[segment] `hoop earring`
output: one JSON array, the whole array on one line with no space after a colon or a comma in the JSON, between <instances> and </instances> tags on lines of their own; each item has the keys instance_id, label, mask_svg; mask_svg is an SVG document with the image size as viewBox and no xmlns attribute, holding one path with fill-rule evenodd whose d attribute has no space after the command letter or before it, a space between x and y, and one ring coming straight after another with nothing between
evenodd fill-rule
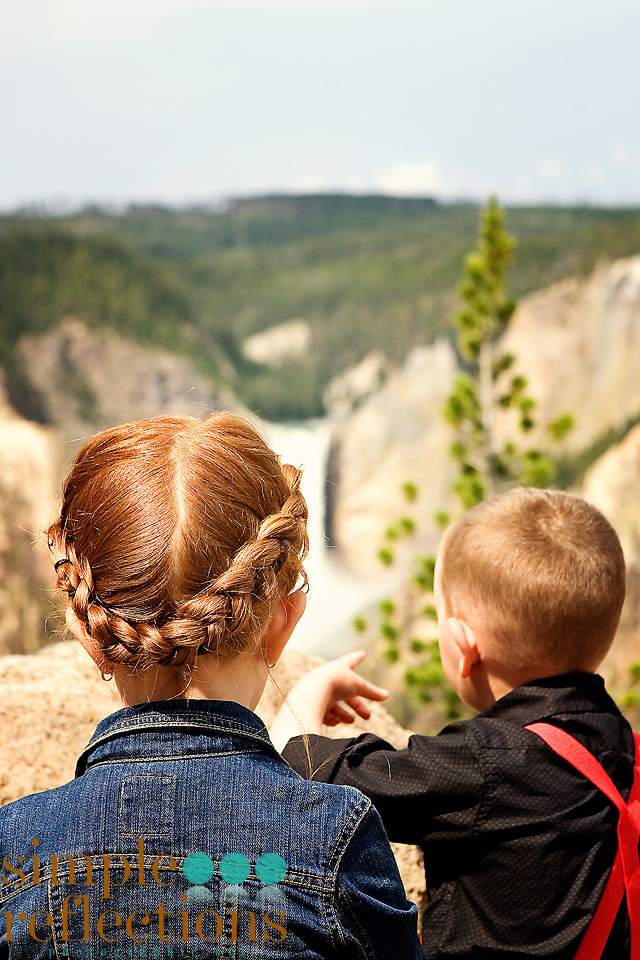
<instances>
[{"instance_id":1,"label":"hoop earring","mask_svg":"<svg viewBox=\"0 0 640 960\"><path fill-rule=\"evenodd\" d=\"M101 672L101 676L103 681L108 682L112 680L114 675L112 674L114 673L109 673Z\"/></svg>"}]
</instances>

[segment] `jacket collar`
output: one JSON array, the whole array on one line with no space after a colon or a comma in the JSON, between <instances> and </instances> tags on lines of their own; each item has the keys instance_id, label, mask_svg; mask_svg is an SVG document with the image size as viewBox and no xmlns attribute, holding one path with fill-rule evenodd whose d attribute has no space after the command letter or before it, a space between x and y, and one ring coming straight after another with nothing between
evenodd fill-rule
<instances>
[{"instance_id":1,"label":"jacket collar","mask_svg":"<svg viewBox=\"0 0 640 960\"><path fill-rule=\"evenodd\" d=\"M490 718L511 718L525 723L535 719L575 713L584 713L593 712L621 714L606 690L603 678L597 674L575 672L532 681L517 687L498 700L479 716Z\"/></svg>"},{"instance_id":2,"label":"jacket collar","mask_svg":"<svg viewBox=\"0 0 640 960\"><path fill-rule=\"evenodd\" d=\"M80 776L93 764L111 759L124 759L138 755L140 739L144 738L147 749L155 744L160 758L163 752L162 744L177 734L186 735L196 753L206 748L206 740L215 739L219 748L223 739L229 748L231 740L250 741L254 747L258 746L265 752L281 760L280 754L274 749L263 721L249 709L233 701L193 699L151 702L121 709L101 721L87 746L77 761L75 776Z\"/></svg>"}]
</instances>

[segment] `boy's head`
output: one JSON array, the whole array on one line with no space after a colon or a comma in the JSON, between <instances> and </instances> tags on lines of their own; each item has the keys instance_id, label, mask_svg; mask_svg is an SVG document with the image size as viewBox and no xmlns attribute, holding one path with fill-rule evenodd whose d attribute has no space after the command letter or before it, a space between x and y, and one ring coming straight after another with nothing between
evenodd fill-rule
<instances>
[{"instance_id":1,"label":"boy's head","mask_svg":"<svg viewBox=\"0 0 640 960\"><path fill-rule=\"evenodd\" d=\"M611 645L620 616L625 593L625 565L621 547L614 529L597 509L580 498L558 491L518 488L476 506L447 530L438 555L437 584L440 618L457 618L480 629L491 658L509 672L543 676L567 672L596 670Z\"/></svg>"}]
</instances>

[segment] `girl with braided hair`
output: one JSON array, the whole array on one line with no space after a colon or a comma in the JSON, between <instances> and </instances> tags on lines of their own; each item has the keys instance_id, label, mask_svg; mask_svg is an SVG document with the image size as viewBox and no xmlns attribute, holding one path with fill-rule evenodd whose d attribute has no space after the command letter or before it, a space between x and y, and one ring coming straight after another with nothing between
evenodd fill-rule
<instances>
[{"instance_id":1,"label":"girl with braided hair","mask_svg":"<svg viewBox=\"0 0 640 960\"><path fill-rule=\"evenodd\" d=\"M303 780L280 758L255 710L267 679L305 608L306 505L300 489L300 471L282 464L249 422L225 412L206 419L162 418L111 428L91 439L81 450L64 485L60 515L47 531L58 587L68 599L66 622L107 680L113 676L124 707L102 721L80 759L72 783L10 804L0 810L0 957L184 957L415 958L423 956L416 934L416 907L408 903L377 812L357 790ZM350 704L362 714L362 700ZM372 699L382 694L371 685Z\"/></svg>"}]
</instances>

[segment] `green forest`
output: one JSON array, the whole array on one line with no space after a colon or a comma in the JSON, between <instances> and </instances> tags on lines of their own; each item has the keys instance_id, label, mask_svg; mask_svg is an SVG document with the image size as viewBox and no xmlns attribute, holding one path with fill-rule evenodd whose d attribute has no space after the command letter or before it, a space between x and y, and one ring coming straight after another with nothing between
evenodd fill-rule
<instances>
[{"instance_id":1,"label":"green forest","mask_svg":"<svg viewBox=\"0 0 640 960\"><path fill-rule=\"evenodd\" d=\"M436 336L449 333L464 256L475 240L479 208L472 204L440 204L428 199L324 195L267 197L233 201L217 209L201 207L178 209L138 206L119 212L91 207L73 215L56 216L30 211L0 218L0 364L8 371L10 392L20 407L20 371L12 356L20 335L45 331L66 316L79 316L92 325L106 325L137 341L161 346L188 357L214 382L226 381L246 405L268 419L300 419L323 414L322 393L330 379L377 347L393 362L400 362L414 345L431 343ZM509 276L510 290L517 297L569 275L586 275L600 258L612 259L640 252L640 210L550 206L506 208L506 224L518 243ZM271 368L245 359L241 346L248 336L293 318L308 321L312 331L311 347L300 360Z\"/></svg>"}]
</instances>

